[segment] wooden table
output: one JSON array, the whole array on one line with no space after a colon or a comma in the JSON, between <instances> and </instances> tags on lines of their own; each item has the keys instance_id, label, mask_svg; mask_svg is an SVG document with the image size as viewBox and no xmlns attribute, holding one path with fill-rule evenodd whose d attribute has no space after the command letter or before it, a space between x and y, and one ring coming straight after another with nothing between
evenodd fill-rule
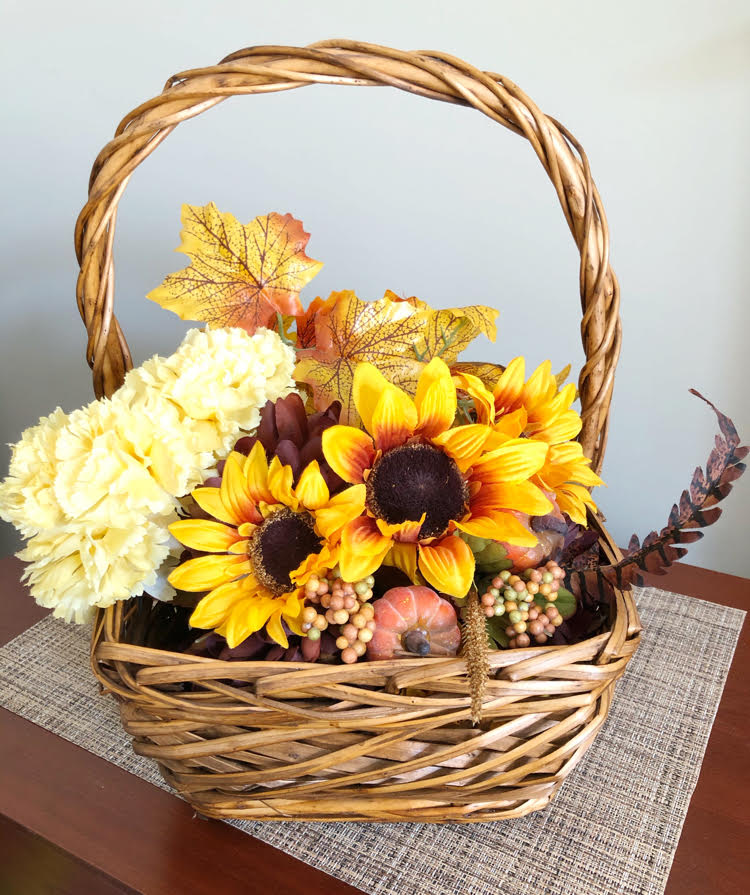
<instances>
[{"instance_id":1,"label":"wooden table","mask_svg":"<svg viewBox=\"0 0 750 895\"><path fill-rule=\"evenodd\" d=\"M344 895L357 890L221 822L196 819L188 804L16 715L0 709L0 894L5 895L117 895L136 892L151 895L230 895L260 892ZM728 679L666 890L667 895L733 895L746 890L750 833L748 717L750 705L750 644L745 625ZM744 609L750 605L750 580L680 564L651 582L669 590ZM0 645L8 641L46 614L28 596L19 582L21 563L9 557L0 561Z\"/></svg>"}]
</instances>

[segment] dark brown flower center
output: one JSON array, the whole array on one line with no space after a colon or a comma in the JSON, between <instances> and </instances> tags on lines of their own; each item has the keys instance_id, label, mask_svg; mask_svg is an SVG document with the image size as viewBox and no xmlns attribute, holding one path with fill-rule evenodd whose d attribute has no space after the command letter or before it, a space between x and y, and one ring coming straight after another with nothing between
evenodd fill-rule
<instances>
[{"instance_id":1,"label":"dark brown flower center","mask_svg":"<svg viewBox=\"0 0 750 895\"><path fill-rule=\"evenodd\" d=\"M374 466L367 483L367 507L373 514L391 524L398 524L410 520L418 520L424 512L427 516L420 530L420 538L434 537L443 533L451 520L462 518L465 513L465 503L468 498L467 485L455 461L434 446L426 444L410 444L388 451Z\"/></svg>"},{"instance_id":2,"label":"dark brown flower center","mask_svg":"<svg viewBox=\"0 0 750 895\"><path fill-rule=\"evenodd\" d=\"M285 508L267 518L254 534L250 543L249 552L258 581L276 595L288 592L293 588L290 575L308 555L318 553L321 547L320 540L314 530L312 517L306 513L297 513Z\"/></svg>"}]
</instances>

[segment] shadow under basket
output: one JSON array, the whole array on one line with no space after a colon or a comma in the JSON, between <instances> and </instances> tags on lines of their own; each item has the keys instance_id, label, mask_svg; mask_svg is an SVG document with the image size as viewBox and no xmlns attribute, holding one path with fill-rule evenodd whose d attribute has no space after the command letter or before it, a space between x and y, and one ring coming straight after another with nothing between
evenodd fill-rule
<instances>
[{"instance_id":1,"label":"shadow under basket","mask_svg":"<svg viewBox=\"0 0 750 895\"><path fill-rule=\"evenodd\" d=\"M480 723L473 725L470 685L464 658L418 658L339 665L218 660L152 648L153 630L149 637L150 599L135 599L98 612L92 645L92 666L104 689L119 701L122 720L137 753L156 759L167 782L204 816L263 820L480 822L520 816L545 807L592 742L607 715L616 683L638 645L641 628L632 595L604 584L600 597L605 610L591 636L577 643L492 652ZM605 451L614 374L621 343L618 283L610 265L607 220L583 148L560 123L544 114L511 80L441 53L404 51L338 39L303 47L251 47L228 56L220 64L174 75L161 94L129 113L93 163L88 200L78 219L75 240L80 269L77 288L78 308L88 332L87 356L97 397L114 393L132 364L128 345L114 313L113 246L118 203L134 171L179 124L236 95L276 92L314 85L389 86L424 98L471 107L528 141L552 183L580 257L581 336L586 359L578 381L583 425L578 441L598 472ZM598 519L590 517L599 532L602 563L611 564L620 554Z\"/></svg>"}]
</instances>

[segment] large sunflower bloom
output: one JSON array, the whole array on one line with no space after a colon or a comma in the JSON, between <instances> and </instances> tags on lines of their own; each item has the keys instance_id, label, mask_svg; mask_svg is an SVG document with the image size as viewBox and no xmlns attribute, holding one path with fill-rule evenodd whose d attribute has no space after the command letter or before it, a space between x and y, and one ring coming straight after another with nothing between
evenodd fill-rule
<instances>
[{"instance_id":1,"label":"large sunflower bloom","mask_svg":"<svg viewBox=\"0 0 750 895\"><path fill-rule=\"evenodd\" d=\"M459 388L467 392L473 400L478 420L492 427L498 437L513 439L521 436L546 443L550 446L543 466L531 480L548 493L554 494L558 506L579 524L586 524L586 507L597 508L587 488L604 483L590 468L590 460L584 456L581 444L570 441L577 436L582 426L581 416L571 407L576 397L576 389L572 382L560 389L548 361L542 362L526 381L524 357L517 357L510 362L490 393L478 377L463 372L453 377Z\"/></svg>"},{"instance_id":2,"label":"large sunflower bloom","mask_svg":"<svg viewBox=\"0 0 750 895\"><path fill-rule=\"evenodd\" d=\"M168 580L176 588L192 592L210 591L198 604L189 621L193 627L218 630L232 648L265 625L268 635L284 647L289 645L282 621L295 633L300 635L305 581L313 574L336 566L339 534L343 526L363 512L366 487L349 487L332 498L316 460L309 463L293 488L293 470L274 457L269 467L263 445L257 442L247 457L233 451L227 459L220 487L201 487L191 493L196 502L212 519L183 519L168 526L171 533L186 547L208 554L185 561L173 571Z\"/></svg>"},{"instance_id":3,"label":"large sunflower bloom","mask_svg":"<svg viewBox=\"0 0 750 895\"><path fill-rule=\"evenodd\" d=\"M453 427L457 406L456 388L447 365L436 357L421 372L414 399L392 384L371 363L358 364L354 375L353 398L365 430L337 424L323 432L323 452L331 468L348 483L366 486L365 513L343 527L338 561L345 580L358 580L374 572L382 563L400 566L414 581L418 571L435 589L458 598L467 594L474 576L474 557L467 543L456 536L457 530L522 546L533 546L538 539L511 514L513 510L534 515L548 513L552 506L541 490L528 479L542 468L548 448L545 442L500 436L485 422Z\"/></svg>"}]
</instances>

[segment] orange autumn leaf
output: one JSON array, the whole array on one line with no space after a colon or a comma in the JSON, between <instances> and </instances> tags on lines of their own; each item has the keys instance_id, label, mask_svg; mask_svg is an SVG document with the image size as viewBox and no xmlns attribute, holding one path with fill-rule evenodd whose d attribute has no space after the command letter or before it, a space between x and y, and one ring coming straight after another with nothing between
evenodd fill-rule
<instances>
[{"instance_id":1,"label":"orange autumn leaf","mask_svg":"<svg viewBox=\"0 0 750 895\"><path fill-rule=\"evenodd\" d=\"M259 327L268 326L277 314L297 316L303 312L298 293L318 272L323 265L304 254L310 235L304 231L302 223L291 216L272 213L256 218L247 225L240 224L232 214L220 212L212 202L203 207L183 205L181 243L177 250L189 256L192 264L182 270L167 276L162 284L146 296L186 320L207 322L212 325L241 327L252 333Z\"/></svg>"},{"instance_id":2,"label":"orange autumn leaf","mask_svg":"<svg viewBox=\"0 0 750 895\"><path fill-rule=\"evenodd\" d=\"M351 290L332 294L326 302L321 302L302 319L303 339L298 341L298 361L294 374L296 379L311 385L316 408L323 409L335 399L342 402L341 424L358 425L359 419L352 397L353 376L357 363L366 362L374 364L387 379L414 395L418 378L425 364L435 356L443 357L449 363L470 339L483 332L495 339L494 317L498 313L488 308L467 308L448 311L434 311L418 299L401 299L389 291L377 302L363 302Z\"/></svg>"},{"instance_id":3,"label":"orange autumn leaf","mask_svg":"<svg viewBox=\"0 0 750 895\"><path fill-rule=\"evenodd\" d=\"M306 311L296 317L296 344L298 348L310 348L315 346L315 322L319 313L329 312L335 301L336 292L325 301L321 297L317 297L311 302Z\"/></svg>"}]
</instances>

